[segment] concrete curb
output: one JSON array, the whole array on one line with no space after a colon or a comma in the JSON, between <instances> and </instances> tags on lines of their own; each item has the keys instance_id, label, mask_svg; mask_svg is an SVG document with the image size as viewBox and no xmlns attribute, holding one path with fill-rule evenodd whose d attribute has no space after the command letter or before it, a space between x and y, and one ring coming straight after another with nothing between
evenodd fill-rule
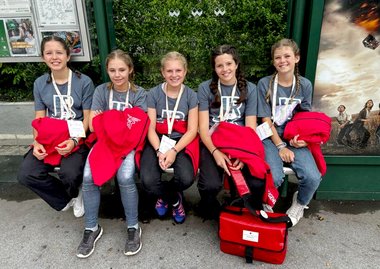
<instances>
[{"instance_id":1,"label":"concrete curb","mask_svg":"<svg viewBox=\"0 0 380 269\"><path fill-rule=\"evenodd\" d=\"M34 103L33 101L27 102L4 102L0 101L0 105L5 106L21 105L33 105Z\"/></svg>"},{"instance_id":2,"label":"concrete curb","mask_svg":"<svg viewBox=\"0 0 380 269\"><path fill-rule=\"evenodd\" d=\"M0 134L0 156L10 156L23 155L29 150L29 146L32 144L33 140L33 135L17 134Z\"/></svg>"},{"instance_id":3,"label":"concrete curb","mask_svg":"<svg viewBox=\"0 0 380 269\"><path fill-rule=\"evenodd\" d=\"M33 141L33 135L19 134L0 134L0 145L19 146L23 146L30 145Z\"/></svg>"}]
</instances>

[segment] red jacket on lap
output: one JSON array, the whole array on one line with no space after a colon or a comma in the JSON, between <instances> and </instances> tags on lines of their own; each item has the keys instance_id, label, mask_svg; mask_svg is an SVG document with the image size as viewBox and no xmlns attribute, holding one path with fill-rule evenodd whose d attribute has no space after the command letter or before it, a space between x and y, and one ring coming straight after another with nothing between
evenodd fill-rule
<instances>
[{"instance_id":1,"label":"red jacket on lap","mask_svg":"<svg viewBox=\"0 0 380 269\"><path fill-rule=\"evenodd\" d=\"M141 109L137 107L127 108L123 111L113 110L106 111L94 117L92 123L97 140L89 156L89 161L94 183L99 186L101 186L115 175L121 164L124 157L128 155L132 150L136 150L135 159L137 163L140 156L137 152L141 152L145 142L145 138L148 130L150 121L146 113Z\"/></svg>"},{"instance_id":2,"label":"red jacket on lap","mask_svg":"<svg viewBox=\"0 0 380 269\"><path fill-rule=\"evenodd\" d=\"M69 139L70 137L67 121L65 120L47 117L35 119L31 122L33 127L37 132L35 140L39 143L43 145L48 155L43 159L44 163L49 164L53 166L57 166L60 164L62 156L55 149L58 145L64 141ZM79 147L77 146L69 153L75 152Z\"/></svg>"},{"instance_id":3,"label":"red jacket on lap","mask_svg":"<svg viewBox=\"0 0 380 269\"><path fill-rule=\"evenodd\" d=\"M317 166L322 176L326 174L327 168L326 163L320 145L327 142L329 140L331 129L331 118L325 114L320 112L297 112L294 116L287 124L284 131L284 139L291 140L294 136L299 135L298 140L303 140L308 143L308 147L311 152L313 156Z\"/></svg>"},{"instance_id":4,"label":"red jacket on lap","mask_svg":"<svg viewBox=\"0 0 380 269\"><path fill-rule=\"evenodd\" d=\"M279 193L275 186L269 166L265 161L265 154L264 147L260 139L252 128L229 123L227 122L221 122L213 133L211 137L214 145L221 151L232 158L237 158L247 165L251 174L259 179L265 180L265 190L262 198L263 202L273 207L278 197Z\"/></svg>"}]
</instances>

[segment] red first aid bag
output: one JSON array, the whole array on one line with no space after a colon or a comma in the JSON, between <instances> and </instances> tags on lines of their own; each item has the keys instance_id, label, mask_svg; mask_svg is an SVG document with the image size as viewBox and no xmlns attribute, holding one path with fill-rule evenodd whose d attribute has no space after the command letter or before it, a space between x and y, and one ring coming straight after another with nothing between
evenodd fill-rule
<instances>
[{"instance_id":1,"label":"red first aid bag","mask_svg":"<svg viewBox=\"0 0 380 269\"><path fill-rule=\"evenodd\" d=\"M265 222L258 217L250 213L248 209L231 206L227 206L220 214L220 223L219 227L220 247L221 251L230 254L238 256L245 257L247 263L252 263L252 260L260 261L275 264L282 264L286 256L287 244L287 225L285 222L273 223ZM278 213L267 213L269 217L277 217L286 216L286 214Z\"/></svg>"}]
</instances>

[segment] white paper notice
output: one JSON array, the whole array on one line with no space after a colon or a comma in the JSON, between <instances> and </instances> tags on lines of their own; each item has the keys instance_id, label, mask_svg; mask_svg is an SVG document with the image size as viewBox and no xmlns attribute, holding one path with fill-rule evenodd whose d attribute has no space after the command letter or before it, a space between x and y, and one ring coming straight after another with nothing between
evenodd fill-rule
<instances>
[{"instance_id":1,"label":"white paper notice","mask_svg":"<svg viewBox=\"0 0 380 269\"><path fill-rule=\"evenodd\" d=\"M67 121L70 135L70 137L86 137L86 136L82 121L74 120L69 120Z\"/></svg>"},{"instance_id":2,"label":"white paper notice","mask_svg":"<svg viewBox=\"0 0 380 269\"><path fill-rule=\"evenodd\" d=\"M36 5L38 14L39 22L40 26L61 26L65 25L72 26L77 25L75 5L74 0L36 0Z\"/></svg>"},{"instance_id":3,"label":"white paper notice","mask_svg":"<svg viewBox=\"0 0 380 269\"><path fill-rule=\"evenodd\" d=\"M264 122L256 128L256 132L260 139L263 140L268 137L272 136L273 134L273 133L267 122Z\"/></svg>"},{"instance_id":4,"label":"white paper notice","mask_svg":"<svg viewBox=\"0 0 380 269\"><path fill-rule=\"evenodd\" d=\"M164 154L173 147L175 146L176 142L175 140L171 139L165 135L163 135L161 141L159 149L159 153L160 152Z\"/></svg>"},{"instance_id":5,"label":"white paper notice","mask_svg":"<svg viewBox=\"0 0 380 269\"><path fill-rule=\"evenodd\" d=\"M254 242L259 242L259 233L257 232L245 230L243 230L243 232L242 239L247 241Z\"/></svg>"}]
</instances>

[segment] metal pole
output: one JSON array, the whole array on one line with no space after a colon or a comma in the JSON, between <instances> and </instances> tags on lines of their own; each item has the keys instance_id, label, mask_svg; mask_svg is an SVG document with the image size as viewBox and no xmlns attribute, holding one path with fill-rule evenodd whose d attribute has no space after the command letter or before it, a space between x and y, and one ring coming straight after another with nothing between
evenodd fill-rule
<instances>
[{"instance_id":1,"label":"metal pole","mask_svg":"<svg viewBox=\"0 0 380 269\"><path fill-rule=\"evenodd\" d=\"M301 46L302 46L302 37L304 18L305 8L305 4L306 0L295 0L293 17L293 20L291 32L291 38L295 41Z\"/></svg>"},{"instance_id":2,"label":"metal pole","mask_svg":"<svg viewBox=\"0 0 380 269\"><path fill-rule=\"evenodd\" d=\"M97 32L97 40L99 51L100 62L101 68L101 74L103 82L107 81L108 76L104 65L105 60L110 50L109 41L108 31L107 26L107 21L105 13L105 5L104 0L98 0L94 1L94 10L95 20Z\"/></svg>"},{"instance_id":3,"label":"metal pole","mask_svg":"<svg viewBox=\"0 0 380 269\"><path fill-rule=\"evenodd\" d=\"M113 4L112 6L113 0L106 0L106 15L108 30L108 38L110 51L116 48L116 41L114 24L113 9Z\"/></svg>"},{"instance_id":4,"label":"metal pole","mask_svg":"<svg viewBox=\"0 0 380 269\"><path fill-rule=\"evenodd\" d=\"M323 0L313 0L310 19L310 26L309 30L307 54L306 59L307 59L305 72L305 76L314 84L317 63L319 50L320 38L323 16L324 9L324 5L325 1Z\"/></svg>"},{"instance_id":5,"label":"metal pole","mask_svg":"<svg viewBox=\"0 0 380 269\"><path fill-rule=\"evenodd\" d=\"M291 38L291 31L292 27L293 15L294 0L289 0L288 2L287 21L286 36L287 38Z\"/></svg>"}]
</instances>

